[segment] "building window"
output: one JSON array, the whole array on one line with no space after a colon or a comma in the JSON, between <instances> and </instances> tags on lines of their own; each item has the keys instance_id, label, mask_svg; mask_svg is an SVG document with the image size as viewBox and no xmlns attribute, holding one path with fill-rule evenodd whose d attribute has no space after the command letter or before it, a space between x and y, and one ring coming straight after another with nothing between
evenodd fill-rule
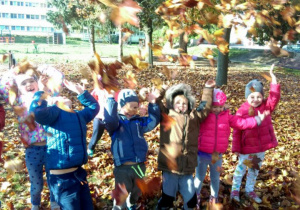
<instances>
[{"instance_id":1,"label":"building window","mask_svg":"<svg viewBox=\"0 0 300 210\"><path fill-rule=\"evenodd\" d=\"M32 7L32 3L30 2L25 2L25 6L28 7Z\"/></svg>"},{"instance_id":2,"label":"building window","mask_svg":"<svg viewBox=\"0 0 300 210\"><path fill-rule=\"evenodd\" d=\"M17 6L23 6L25 4L22 2L17 2Z\"/></svg>"},{"instance_id":3,"label":"building window","mask_svg":"<svg viewBox=\"0 0 300 210\"><path fill-rule=\"evenodd\" d=\"M11 30L17 30L18 31L23 30L24 32L25 28L24 26L11 26Z\"/></svg>"},{"instance_id":4,"label":"building window","mask_svg":"<svg viewBox=\"0 0 300 210\"><path fill-rule=\"evenodd\" d=\"M30 19L30 15L27 14L26 17L26 19Z\"/></svg>"},{"instance_id":5,"label":"building window","mask_svg":"<svg viewBox=\"0 0 300 210\"><path fill-rule=\"evenodd\" d=\"M6 0L2 0L1 3L1 5L8 5L8 1Z\"/></svg>"},{"instance_id":6,"label":"building window","mask_svg":"<svg viewBox=\"0 0 300 210\"><path fill-rule=\"evenodd\" d=\"M46 19L46 15L41 15L41 19L44 20Z\"/></svg>"},{"instance_id":7,"label":"building window","mask_svg":"<svg viewBox=\"0 0 300 210\"><path fill-rule=\"evenodd\" d=\"M9 30L9 26L0 25L0 30Z\"/></svg>"},{"instance_id":8,"label":"building window","mask_svg":"<svg viewBox=\"0 0 300 210\"><path fill-rule=\"evenodd\" d=\"M9 14L7 13L2 13L2 18L9 18Z\"/></svg>"},{"instance_id":9,"label":"building window","mask_svg":"<svg viewBox=\"0 0 300 210\"><path fill-rule=\"evenodd\" d=\"M24 14L18 14L18 19L24 19Z\"/></svg>"},{"instance_id":10,"label":"building window","mask_svg":"<svg viewBox=\"0 0 300 210\"><path fill-rule=\"evenodd\" d=\"M16 19L17 18L17 14L11 13L11 17L12 19Z\"/></svg>"}]
</instances>

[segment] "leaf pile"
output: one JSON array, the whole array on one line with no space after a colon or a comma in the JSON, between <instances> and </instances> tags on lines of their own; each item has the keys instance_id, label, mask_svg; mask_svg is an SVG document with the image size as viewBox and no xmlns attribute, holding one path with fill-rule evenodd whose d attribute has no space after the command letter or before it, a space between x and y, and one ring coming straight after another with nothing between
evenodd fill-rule
<instances>
[{"instance_id":1,"label":"leaf pile","mask_svg":"<svg viewBox=\"0 0 300 210\"><path fill-rule=\"evenodd\" d=\"M238 159L236 155L231 153L231 143L223 158L223 167L217 170L222 171L219 196L220 206L215 206L216 209L222 206L226 209L300 209L300 193L299 189L300 183L299 171L300 165L299 156L300 132L299 134L300 117L299 96L300 88L298 82L300 77L283 73L279 68L275 68L275 74L281 86L282 97L272 117L274 127L279 144L277 148L267 151L265 159L259 173L256 186L256 193L264 200L262 204L253 203L245 198L244 193L245 180L242 182L241 203L230 203L229 199L232 181L232 176ZM172 85L182 82L190 84L198 104L201 97L203 87L206 81L216 76L216 70L212 67L205 65L197 65L193 70L168 63L166 67L158 66L141 71L135 69L131 66L125 66L117 71L120 78L132 79L131 74L135 74L134 82L137 82L137 87L152 87L151 81L158 83L166 82ZM84 167L88 173L88 178L95 209L110 209L112 205L112 193L114 188L113 163L110 147L111 142L109 135L105 132L101 140L97 145L93 156ZM0 163L0 198L3 209L30 209L29 181L26 167L18 168L13 175L9 176L2 163ZM255 78L262 80L264 84L266 95L269 89L269 81L260 73L265 73L258 69L240 64L231 64L228 76L228 85L221 87L226 94L229 108L233 114L244 101L244 86L251 80ZM142 188L149 196L144 196L140 199L141 209L154 209L161 194L153 188L149 187L149 183L159 184L161 173L157 171L157 158L159 143L159 126L152 131L145 134L149 147L146 175L151 180L140 184ZM24 148L19 139L16 118L12 111L7 110L6 127L0 137L4 144L4 152L2 156L5 162L17 159L24 161ZM59 64L60 68L69 80L79 82L83 77L80 70L90 68L85 65L80 66ZM206 208L210 193L209 184L209 176L206 176L201 194L202 198L202 209ZM77 102L76 96L65 89L62 93L73 101L73 109L82 109L81 105ZM49 191L45 186L42 196L42 205L44 209L49 209ZM92 123L88 123L87 142L92 137ZM182 199L180 195L174 204L177 208L182 208ZM87 89L92 90L94 85L88 82ZM125 83L120 79L118 81L123 89ZM250 163L255 167L259 160ZM119 192L125 193L121 186ZM176 72L176 76L171 76L172 72ZM119 193L114 191L114 196ZM160 81L153 79L157 77ZM128 70L132 72L127 74Z\"/></svg>"}]
</instances>

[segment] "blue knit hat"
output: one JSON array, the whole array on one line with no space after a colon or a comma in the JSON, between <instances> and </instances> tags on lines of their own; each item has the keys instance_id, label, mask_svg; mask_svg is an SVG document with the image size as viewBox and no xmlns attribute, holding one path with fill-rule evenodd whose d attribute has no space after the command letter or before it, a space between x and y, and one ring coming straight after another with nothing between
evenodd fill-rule
<instances>
[{"instance_id":1,"label":"blue knit hat","mask_svg":"<svg viewBox=\"0 0 300 210\"><path fill-rule=\"evenodd\" d=\"M138 96L133 90L129 89L124 89L120 91L118 95L118 103L121 108L127 104L125 103L132 102L137 102L138 104L139 100Z\"/></svg>"},{"instance_id":2,"label":"blue knit hat","mask_svg":"<svg viewBox=\"0 0 300 210\"><path fill-rule=\"evenodd\" d=\"M247 99L250 94L254 92L260 92L264 97L263 87L263 83L260 81L256 79L252 80L246 85L245 90L245 98Z\"/></svg>"}]
</instances>

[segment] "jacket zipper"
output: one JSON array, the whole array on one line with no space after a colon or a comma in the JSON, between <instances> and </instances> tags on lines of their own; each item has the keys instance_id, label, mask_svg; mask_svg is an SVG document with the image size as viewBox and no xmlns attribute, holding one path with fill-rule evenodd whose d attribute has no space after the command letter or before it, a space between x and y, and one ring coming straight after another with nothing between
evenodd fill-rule
<instances>
[{"instance_id":1,"label":"jacket zipper","mask_svg":"<svg viewBox=\"0 0 300 210\"><path fill-rule=\"evenodd\" d=\"M77 116L80 128L81 134L81 138L82 142L81 140L82 146L82 148L86 148L84 147L84 143L85 145L86 143L83 138L83 132L80 119L78 114L76 111L76 116ZM85 157L87 156L87 152L85 149L83 157L82 164L84 164Z\"/></svg>"},{"instance_id":2,"label":"jacket zipper","mask_svg":"<svg viewBox=\"0 0 300 210\"><path fill-rule=\"evenodd\" d=\"M217 144L217 135L218 121L218 115L216 115L216 119L215 128L215 138L214 151L213 152L217 151L216 150Z\"/></svg>"}]
</instances>

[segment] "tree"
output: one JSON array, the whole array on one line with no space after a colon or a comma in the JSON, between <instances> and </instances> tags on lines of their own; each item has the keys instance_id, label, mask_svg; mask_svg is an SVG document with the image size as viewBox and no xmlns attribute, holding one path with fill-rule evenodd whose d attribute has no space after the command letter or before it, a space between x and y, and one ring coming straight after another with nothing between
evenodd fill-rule
<instances>
[{"instance_id":1,"label":"tree","mask_svg":"<svg viewBox=\"0 0 300 210\"><path fill-rule=\"evenodd\" d=\"M299 0L294 0L290 1L286 0L275 1L271 0L261 1L249 0L245 1L227 0L185 0L181 1L169 0L158 7L158 11L168 24L172 33L169 33L169 40L176 36L181 35L182 31L187 36L193 33L200 34L207 42L216 44L219 50L217 80L217 85L220 86L227 83L228 62L229 42L231 28L238 31L239 26L247 29L249 34L252 34L253 37L258 37L258 27L262 29L263 26L274 27L281 25L288 24L291 28L282 36L272 36L272 40L283 41L295 41L296 33L300 33L300 21L296 19L300 9L300 5ZM271 49L274 54L278 56L286 55L283 50L278 47L276 42L271 43ZM219 29L212 34L204 27L207 25L216 25ZM275 9L282 17L279 23L272 15ZM212 51L206 51L205 56L212 60ZM192 23L183 28L181 22Z\"/></svg>"},{"instance_id":2,"label":"tree","mask_svg":"<svg viewBox=\"0 0 300 210\"><path fill-rule=\"evenodd\" d=\"M93 55L96 51L95 46L95 29L99 23L99 15L101 12L105 12L106 7L102 4L92 5L89 1L81 0L51 0L49 3L51 6L56 8L56 10L52 10L47 13L47 20L52 23L59 28L63 28L64 32L68 33L67 25L69 25L73 28L82 29L86 27L89 33L89 40L91 47L91 51Z\"/></svg>"},{"instance_id":3,"label":"tree","mask_svg":"<svg viewBox=\"0 0 300 210\"><path fill-rule=\"evenodd\" d=\"M143 9L142 12L138 13L138 16L140 20L140 27L145 31L146 37L146 45L148 53L148 59L147 59L150 66L153 66L153 53L149 44L152 45L152 37L154 28L158 28L163 25L162 24L162 20L159 15L155 13L155 11L159 5L164 1L162 0L136 0Z\"/></svg>"}]
</instances>

